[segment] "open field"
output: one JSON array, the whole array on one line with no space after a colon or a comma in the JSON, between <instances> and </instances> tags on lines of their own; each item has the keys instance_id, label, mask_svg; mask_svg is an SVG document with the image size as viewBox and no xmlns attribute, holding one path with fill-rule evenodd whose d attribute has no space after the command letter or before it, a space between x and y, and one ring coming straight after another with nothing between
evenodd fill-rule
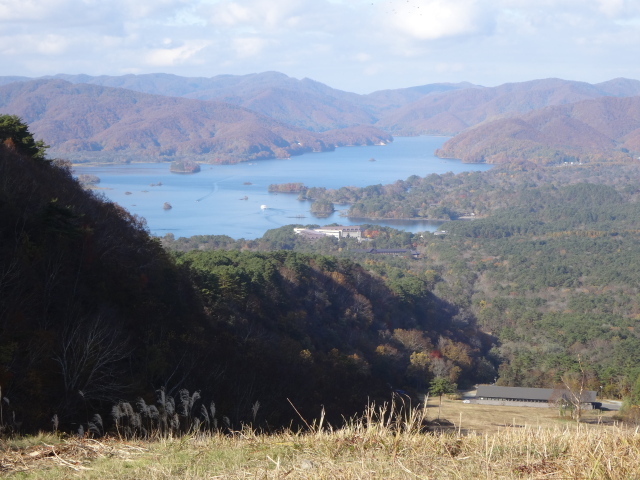
<instances>
[{"instance_id":1,"label":"open field","mask_svg":"<svg viewBox=\"0 0 640 480\"><path fill-rule=\"evenodd\" d=\"M462 413L463 429L452 428L440 434L424 430L425 410L409 415L400 411L391 416L388 411L370 409L365 417L335 431L311 427L307 432L260 435L247 429L229 434L202 434L151 441L130 441L113 438L97 440L85 439L61 439L51 436L30 437L0 443L0 475L23 479L167 479L373 479L382 478L405 479L499 479L640 479L640 434L635 430L612 424L578 425L566 421L561 423L536 411L541 409L512 409L526 412L488 412L488 407L444 401L442 411ZM464 431L474 423L480 425L483 420L493 424L485 433ZM516 415L517 428L505 426L509 417ZM432 406L427 412L430 419L434 411ZM469 421L465 428L464 421L468 413Z\"/></svg>"},{"instance_id":2,"label":"open field","mask_svg":"<svg viewBox=\"0 0 640 480\"><path fill-rule=\"evenodd\" d=\"M554 408L540 408L482 405L478 404L465 404L460 401L443 398L440 417L453 423L456 429L461 429L463 433L472 431L481 434L498 432L508 428L538 427L543 428L561 428L567 426L573 426L575 422L569 417L560 417L558 409ZM619 412L613 411L602 411L593 410L583 412L582 423L588 427L599 426L611 426L615 424L614 415ZM433 419L438 417L438 398L430 398L428 404L428 418Z\"/></svg>"}]
</instances>

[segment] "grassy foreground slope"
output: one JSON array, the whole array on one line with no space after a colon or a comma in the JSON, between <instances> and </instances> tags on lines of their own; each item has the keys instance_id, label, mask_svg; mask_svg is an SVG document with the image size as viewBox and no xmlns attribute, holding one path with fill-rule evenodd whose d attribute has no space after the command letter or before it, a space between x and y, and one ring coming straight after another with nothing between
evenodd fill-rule
<instances>
[{"instance_id":1,"label":"grassy foreground slope","mask_svg":"<svg viewBox=\"0 0 640 480\"><path fill-rule=\"evenodd\" d=\"M316 423L304 432L287 431L266 436L247 429L228 435L193 435L179 439L171 438L150 442L103 439L99 441L72 439L63 441L51 436L30 437L0 444L0 470L10 478L37 479L60 479L75 476L90 479L207 479L284 478L307 479L327 478L346 479L448 479L453 478L550 479L607 479L638 478L640 471L637 457L640 452L640 434L617 426L564 424L549 417L541 427L531 421L513 425L510 419L501 419L501 429L495 433L465 432L455 427L445 432L426 433L421 426L426 417L433 418L431 411L420 410L411 415L388 408L368 410L364 418L356 420L337 430L320 429ZM519 408L523 411L545 416L546 409ZM464 428L466 418L460 417Z\"/></svg>"}]
</instances>

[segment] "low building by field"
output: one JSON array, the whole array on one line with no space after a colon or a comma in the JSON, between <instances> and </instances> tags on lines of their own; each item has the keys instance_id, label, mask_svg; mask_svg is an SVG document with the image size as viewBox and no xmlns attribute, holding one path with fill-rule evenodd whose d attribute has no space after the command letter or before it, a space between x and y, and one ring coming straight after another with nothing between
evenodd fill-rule
<instances>
[{"instance_id":1,"label":"low building by field","mask_svg":"<svg viewBox=\"0 0 640 480\"><path fill-rule=\"evenodd\" d=\"M557 406L560 403L572 403L573 394L567 388L535 388L513 387L506 387L490 385L482 385L477 387L476 398L471 402L480 404L508 406L517 406L540 407L544 408ZM589 409L598 408L602 405L596 401L596 391L584 390L581 395L581 403L583 409Z\"/></svg>"}]
</instances>

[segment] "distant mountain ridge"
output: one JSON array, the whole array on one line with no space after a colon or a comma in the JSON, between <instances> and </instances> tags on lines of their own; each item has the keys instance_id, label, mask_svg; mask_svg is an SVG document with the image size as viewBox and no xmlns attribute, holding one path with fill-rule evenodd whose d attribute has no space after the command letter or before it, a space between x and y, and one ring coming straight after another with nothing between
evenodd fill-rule
<instances>
[{"instance_id":1,"label":"distant mountain ridge","mask_svg":"<svg viewBox=\"0 0 640 480\"><path fill-rule=\"evenodd\" d=\"M594 85L586 83L554 79L545 79L526 82L505 84L497 87L469 88L430 95L400 108L386 115L376 123L378 127L395 135L412 135L427 134L454 135L465 129L485 121L525 113L549 106L569 104L585 100L607 96L628 97L640 95L640 80L616 79Z\"/></svg>"},{"instance_id":2,"label":"distant mountain ridge","mask_svg":"<svg viewBox=\"0 0 640 480\"><path fill-rule=\"evenodd\" d=\"M636 136L622 138L607 132L606 121L586 123L576 119L566 122L556 120L539 132L521 116L548 108L570 105L589 100L640 96L640 81L620 78L596 84L551 78L487 87L466 83L449 84L443 83L380 91L364 95L339 90L307 78L299 80L276 71L244 75L221 75L209 78L156 74L114 76L58 75L35 80L24 77L0 77L0 110L20 115L33 126L33 131L52 145L53 152L72 156L99 157L114 151L121 157L141 155L168 157L179 155L204 156L207 161L229 161L286 156L312 151L328 150L341 145L381 144L392 140L391 135L461 135L450 142L438 153L469 161L504 162L528 157L553 163L562 157L603 158L611 153L617 160L626 158L622 149L638 152ZM580 145L574 144L575 137L586 139ZM66 87L43 87L47 85L61 85L64 80ZM617 115L609 110L600 114Z\"/></svg>"},{"instance_id":3,"label":"distant mountain ridge","mask_svg":"<svg viewBox=\"0 0 640 480\"><path fill-rule=\"evenodd\" d=\"M449 140L435 153L444 157L459 158L467 162L505 163L520 160L531 160L540 163L557 163L567 161L631 161L640 154L640 97L602 97L565 105L551 106L521 115L486 122L469 129Z\"/></svg>"},{"instance_id":4,"label":"distant mountain ridge","mask_svg":"<svg viewBox=\"0 0 640 480\"><path fill-rule=\"evenodd\" d=\"M209 162L231 162L263 158L286 157L307 152L331 150L339 145L360 144L383 144L393 140L391 136L370 126L316 133L284 124L271 118L235 105L213 101L206 101L146 94L124 89L85 84L74 84L61 80L34 80L26 82L16 82L0 87L0 111L18 115L31 125L32 131L51 145L51 153L73 158L76 152L84 158L101 158L118 155L122 158L141 155L161 157L198 156Z\"/></svg>"},{"instance_id":5,"label":"distant mountain ridge","mask_svg":"<svg viewBox=\"0 0 640 480\"><path fill-rule=\"evenodd\" d=\"M111 76L70 75L65 74L43 77L38 80L64 80L74 84L86 84L125 89L149 94L205 100L215 100L241 106L294 126L318 132L363 124L374 125L382 113L403 106L431 93L449 91L473 86L469 83L451 84L435 84L392 90L385 90L364 95L339 90L307 78L299 80L278 72L264 72L245 75L219 75L211 78L199 77L184 77L168 74L154 74ZM0 77L0 85L17 81L36 80L23 77Z\"/></svg>"}]
</instances>

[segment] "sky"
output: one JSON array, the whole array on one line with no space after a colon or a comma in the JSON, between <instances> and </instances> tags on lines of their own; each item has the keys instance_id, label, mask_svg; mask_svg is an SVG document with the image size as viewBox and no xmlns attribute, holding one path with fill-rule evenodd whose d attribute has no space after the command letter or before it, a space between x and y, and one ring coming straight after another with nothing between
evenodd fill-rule
<instances>
[{"instance_id":1,"label":"sky","mask_svg":"<svg viewBox=\"0 0 640 480\"><path fill-rule=\"evenodd\" d=\"M435 83L466 81L486 86L552 77L596 83L619 77L640 79L640 0L211 0L0 0L0 76L18 75L32 77L57 74L122 75L160 72L193 77L278 71L296 78L311 78L335 88L361 93Z\"/></svg>"}]
</instances>

